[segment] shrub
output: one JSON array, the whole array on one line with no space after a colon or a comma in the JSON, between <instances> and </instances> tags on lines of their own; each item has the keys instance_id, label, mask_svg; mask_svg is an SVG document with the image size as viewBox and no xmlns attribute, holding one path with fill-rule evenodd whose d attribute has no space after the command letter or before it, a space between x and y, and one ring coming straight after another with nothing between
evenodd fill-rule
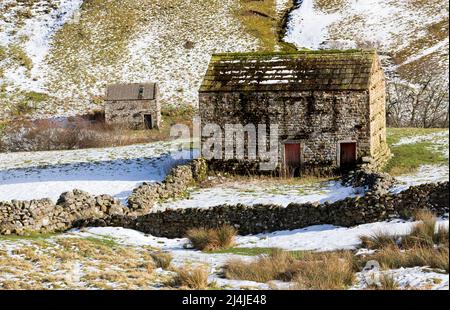
<instances>
[{"instance_id":1,"label":"shrub","mask_svg":"<svg viewBox=\"0 0 450 310\"><path fill-rule=\"evenodd\" d=\"M170 266L173 258L171 254L168 252L154 252L150 254L150 255L154 263L157 268L168 269Z\"/></svg>"},{"instance_id":2,"label":"shrub","mask_svg":"<svg viewBox=\"0 0 450 310\"><path fill-rule=\"evenodd\" d=\"M209 275L208 268L204 266L193 268L184 267L180 268L174 270L176 273L175 277L169 282L169 285L175 287L193 289L206 289L208 286L208 277Z\"/></svg>"},{"instance_id":3,"label":"shrub","mask_svg":"<svg viewBox=\"0 0 450 310\"><path fill-rule=\"evenodd\" d=\"M194 248L199 250L206 251L210 251L220 249L226 249L231 247L234 245L235 239L237 232L233 227L228 225L226 225L213 229L195 228L188 230L187 234L186 234L191 243Z\"/></svg>"}]
</instances>

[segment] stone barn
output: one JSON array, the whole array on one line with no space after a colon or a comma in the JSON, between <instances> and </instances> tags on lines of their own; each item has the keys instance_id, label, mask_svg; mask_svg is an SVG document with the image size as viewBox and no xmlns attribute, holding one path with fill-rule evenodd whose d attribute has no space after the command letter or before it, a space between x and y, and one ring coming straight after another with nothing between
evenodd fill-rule
<instances>
[{"instance_id":1,"label":"stone barn","mask_svg":"<svg viewBox=\"0 0 450 310\"><path fill-rule=\"evenodd\" d=\"M128 84L120 84L108 85L107 90L105 108L105 120L107 124L111 124L124 125L133 129L152 129L160 127L161 117L161 111L159 89L157 83L132 83Z\"/></svg>"},{"instance_id":2,"label":"stone barn","mask_svg":"<svg viewBox=\"0 0 450 310\"><path fill-rule=\"evenodd\" d=\"M278 170L293 175L309 174L316 175L329 175L352 169L356 164L366 163L374 168L381 167L390 154L386 141L385 98L385 77L376 50L349 50L347 51L302 51L291 53L237 53L213 55L199 92L199 111L202 125L209 123L217 123L223 129L226 124L267 124L278 124ZM244 164L248 168L259 161L248 158L246 154L243 160L234 160L234 165ZM230 160L216 162L220 165L230 164ZM224 138L223 147L228 142ZM206 137L202 137L203 145Z\"/></svg>"}]
</instances>

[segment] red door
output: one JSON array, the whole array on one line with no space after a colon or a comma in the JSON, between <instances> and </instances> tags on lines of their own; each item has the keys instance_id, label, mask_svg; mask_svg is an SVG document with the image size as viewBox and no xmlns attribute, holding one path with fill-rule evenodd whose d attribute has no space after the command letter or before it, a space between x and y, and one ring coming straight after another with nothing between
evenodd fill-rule
<instances>
[{"instance_id":1,"label":"red door","mask_svg":"<svg viewBox=\"0 0 450 310\"><path fill-rule=\"evenodd\" d=\"M296 170L297 172L299 167L300 169L300 144L296 144L292 143L293 144L285 144L285 165L288 173L294 175Z\"/></svg>"},{"instance_id":2,"label":"red door","mask_svg":"<svg viewBox=\"0 0 450 310\"><path fill-rule=\"evenodd\" d=\"M346 170L354 168L356 163L356 143L341 143L340 146L340 166L342 170Z\"/></svg>"}]
</instances>

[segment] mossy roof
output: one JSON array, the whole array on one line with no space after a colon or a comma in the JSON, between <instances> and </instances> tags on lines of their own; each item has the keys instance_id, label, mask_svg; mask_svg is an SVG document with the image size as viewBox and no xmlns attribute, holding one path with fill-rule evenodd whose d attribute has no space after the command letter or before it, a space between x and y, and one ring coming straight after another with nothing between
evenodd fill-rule
<instances>
[{"instance_id":1,"label":"mossy roof","mask_svg":"<svg viewBox=\"0 0 450 310\"><path fill-rule=\"evenodd\" d=\"M204 92L260 91L297 91L320 90L368 90L373 65L377 58L376 50L324 50L322 51L304 51L285 53L237 53L213 54L209 66L199 91Z\"/></svg>"}]
</instances>

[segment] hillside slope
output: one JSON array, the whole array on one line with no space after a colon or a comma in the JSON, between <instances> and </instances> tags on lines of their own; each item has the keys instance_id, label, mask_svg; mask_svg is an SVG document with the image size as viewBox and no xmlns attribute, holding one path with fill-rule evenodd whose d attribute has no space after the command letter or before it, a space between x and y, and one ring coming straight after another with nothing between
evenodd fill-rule
<instances>
[{"instance_id":1,"label":"hillside slope","mask_svg":"<svg viewBox=\"0 0 450 310\"><path fill-rule=\"evenodd\" d=\"M82 112L101 103L99 96L103 95L105 85L112 82L153 80L160 83L164 102L175 104L195 104L198 86L209 61L211 53L254 50L257 46L257 41L243 31L241 26L232 13L239 1L233 0L171 0L31 0L26 2L13 0L0 3L0 36L1 40L0 53L0 83L2 87L2 102L12 105L21 100L34 99L39 114L69 115Z\"/></svg>"},{"instance_id":2,"label":"hillside slope","mask_svg":"<svg viewBox=\"0 0 450 310\"><path fill-rule=\"evenodd\" d=\"M292 11L287 27L285 40L294 44L299 48L304 47L313 49L324 48L357 48L376 47L383 56L383 62L391 78L396 76L409 82L416 82L417 76L426 73L447 76L448 72L449 34L449 20L448 1L432 0L297 0L297 8Z\"/></svg>"},{"instance_id":3,"label":"hillside slope","mask_svg":"<svg viewBox=\"0 0 450 310\"><path fill-rule=\"evenodd\" d=\"M101 107L106 84L123 81L132 82L149 80L158 81L161 85L163 104L197 104L197 91L211 54L215 52L223 52L283 49L283 42L276 43L277 33L286 7L296 3L290 14L283 40L300 48L335 48L378 47L390 78L396 77L410 84L426 73L444 75L448 72L448 1L432 0L294 0L104 0L3 0L0 4L0 120L10 114L33 114L37 116L68 116Z\"/></svg>"}]
</instances>

